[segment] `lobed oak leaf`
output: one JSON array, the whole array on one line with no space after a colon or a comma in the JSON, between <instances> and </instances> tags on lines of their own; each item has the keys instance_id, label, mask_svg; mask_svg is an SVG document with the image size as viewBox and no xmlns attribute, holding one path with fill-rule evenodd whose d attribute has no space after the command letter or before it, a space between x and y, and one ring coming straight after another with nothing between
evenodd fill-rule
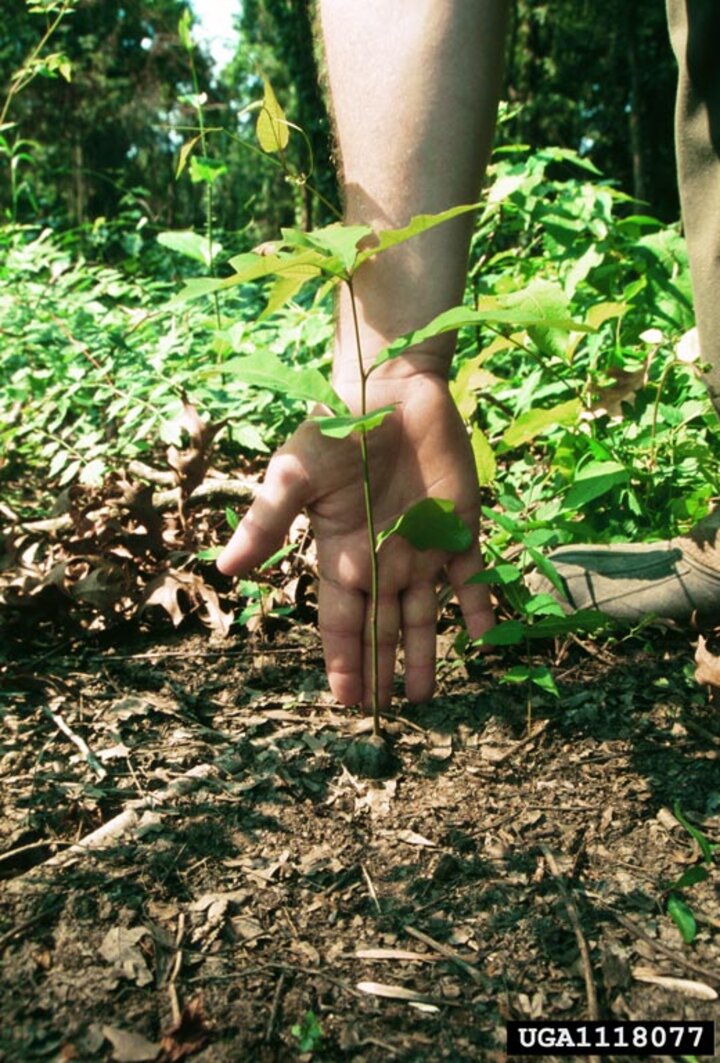
<instances>
[{"instance_id":1,"label":"lobed oak leaf","mask_svg":"<svg viewBox=\"0 0 720 1063\"><path fill-rule=\"evenodd\" d=\"M214 589L205 583L201 576L195 573L171 569L167 569L148 583L141 608L141 612L149 606L159 606L167 612L176 628L186 616L200 609L204 610L205 616L201 617L210 628L223 636L227 635L233 619L233 612L225 612ZM189 606L184 612L181 602L181 595L187 602Z\"/></svg>"},{"instance_id":2,"label":"lobed oak leaf","mask_svg":"<svg viewBox=\"0 0 720 1063\"><path fill-rule=\"evenodd\" d=\"M210 463L210 452L214 438L227 422L224 420L216 424L202 420L194 406L183 396L183 411L171 426L188 435L190 440L190 447L182 450L172 444L167 451L168 463L175 474L176 480L181 489L184 499L203 481Z\"/></svg>"},{"instance_id":3,"label":"lobed oak leaf","mask_svg":"<svg viewBox=\"0 0 720 1063\"><path fill-rule=\"evenodd\" d=\"M716 687L720 687L720 657L713 655L707 648L706 640L701 634L698 639L697 649L695 655L695 662L697 666L695 672L695 680L700 684L707 684Z\"/></svg>"}]
</instances>

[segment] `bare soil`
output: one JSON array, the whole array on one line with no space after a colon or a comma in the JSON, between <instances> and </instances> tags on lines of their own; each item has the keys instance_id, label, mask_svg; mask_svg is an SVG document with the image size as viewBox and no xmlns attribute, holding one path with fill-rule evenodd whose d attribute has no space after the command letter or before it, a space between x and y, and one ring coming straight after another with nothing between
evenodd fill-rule
<instances>
[{"instance_id":1,"label":"bare soil","mask_svg":"<svg viewBox=\"0 0 720 1063\"><path fill-rule=\"evenodd\" d=\"M634 639L548 648L562 696L535 695L528 731L525 689L499 682L510 655L465 665L449 651L441 667L439 696L428 706L409 707L399 698L386 726L397 762L390 778L365 780L344 766L348 748L367 724L362 714L339 709L328 696L316 637L311 625L287 624L272 639L237 628L224 640L188 622L177 633L138 624L100 634L13 636L2 671L0 917L1 1061L192 1060L203 1062L503 1060L507 1019L718 1019L720 905L716 875L679 893L698 922L695 940L687 945L666 911L667 889L687 868L703 862L697 842L672 814L675 803L709 842L720 842L720 721L708 694L692 679L690 635L647 630Z\"/></svg>"}]
</instances>

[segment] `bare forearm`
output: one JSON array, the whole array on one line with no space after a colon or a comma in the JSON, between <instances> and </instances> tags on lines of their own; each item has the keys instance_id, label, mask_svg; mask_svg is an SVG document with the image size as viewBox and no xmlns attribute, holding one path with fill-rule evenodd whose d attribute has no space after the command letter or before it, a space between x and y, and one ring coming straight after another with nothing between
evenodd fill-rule
<instances>
[{"instance_id":1,"label":"bare forearm","mask_svg":"<svg viewBox=\"0 0 720 1063\"><path fill-rule=\"evenodd\" d=\"M367 223L378 229L403 225L416 213L433 213L476 199L491 142L501 74L506 0L321 0L321 17L331 99L340 151L347 221ZM379 348L398 335L420 326L462 298L471 220L464 216L377 258L362 269L356 280L364 360L370 364ZM340 307L335 376L341 383L355 376L355 346L346 294ZM415 363L446 370L452 355L453 337L441 337ZM396 371L408 371L405 362Z\"/></svg>"}]
</instances>

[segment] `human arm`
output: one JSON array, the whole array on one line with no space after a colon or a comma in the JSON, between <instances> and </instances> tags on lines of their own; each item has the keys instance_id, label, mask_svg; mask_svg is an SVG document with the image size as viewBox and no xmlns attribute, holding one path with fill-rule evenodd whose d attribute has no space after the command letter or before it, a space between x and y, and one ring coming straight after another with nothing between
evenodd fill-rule
<instances>
[{"instance_id":1,"label":"human arm","mask_svg":"<svg viewBox=\"0 0 720 1063\"><path fill-rule=\"evenodd\" d=\"M505 0L381 0L323 0L321 14L328 76L341 157L347 221L383 229L399 227L418 213L433 213L476 199L492 133L500 73ZM299 509L308 507L318 546L320 626L331 689L343 703L369 702L369 561L357 440L329 440L307 422L272 459L262 490L218 562L230 575L248 571L276 548ZM376 524L380 530L411 505L430 495L453 500L461 517L476 533L479 516L478 487L468 440L446 385L455 337L442 336L375 371L368 380L368 409L398 402L396 412L368 436ZM471 222L463 216L367 262L353 280L358 329L347 290L340 296L333 366L333 385L355 413L360 407L361 377L387 343L462 300ZM403 630L408 698L423 701L433 693L435 650L435 584L444 565L458 595L471 636L477 637L493 623L486 589L465 583L481 566L478 544L460 556L418 551L396 536L380 550L380 703L389 702L398 631Z\"/></svg>"}]
</instances>

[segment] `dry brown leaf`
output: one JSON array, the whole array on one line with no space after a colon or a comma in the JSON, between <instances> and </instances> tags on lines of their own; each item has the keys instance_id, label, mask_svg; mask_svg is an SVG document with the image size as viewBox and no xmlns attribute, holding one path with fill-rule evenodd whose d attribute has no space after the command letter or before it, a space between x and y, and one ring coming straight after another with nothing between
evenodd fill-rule
<instances>
[{"instance_id":1,"label":"dry brown leaf","mask_svg":"<svg viewBox=\"0 0 720 1063\"><path fill-rule=\"evenodd\" d=\"M203 480L210 464L210 452L214 438L227 422L223 421L214 425L201 419L196 409L183 394L183 412L172 425L190 436L190 446L183 450L171 445L167 452L168 463L175 474L177 482L185 499Z\"/></svg>"},{"instance_id":2,"label":"dry brown leaf","mask_svg":"<svg viewBox=\"0 0 720 1063\"><path fill-rule=\"evenodd\" d=\"M607 415L611 417L622 417L622 404L631 402L639 390L647 384L647 377L649 365L649 359L640 369L629 372L619 368L611 370L609 375L616 381L613 385L599 390L598 396L592 407L592 413L596 416Z\"/></svg>"},{"instance_id":3,"label":"dry brown leaf","mask_svg":"<svg viewBox=\"0 0 720 1063\"><path fill-rule=\"evenodd\" d=\"M233 618L232 612L226 612L222 609L216 592L196 573L168 569L148 583L140 611L152 606L159 606L167 612L176 628L187 614L203 608L205 615L202 619L214 630L223 636L228 634ZM184 612L180 602L181 593L187 600L190 607Z\"/></svg>"},{"instance_id":4,"label":"dry brown leaf","mask_svg":"<svg viewBox=\"0 0 720 1063\"><path fill-rule=\"evenodd\" d=\"M152 977L142 952L138 946L139 941L149 932L145 927L126 928L122 927L114 927L107 932L99 949L100 955L120 973L125 977L141 986L146 985L152 982Z\"/></svg>"},{"instance_id":5,"label":"dry brown leaf","mask_svg":"<svg viewBox=\"0 0 720 1063\"><path fill-rule=\"evenodd\" d=\"M142 1035L110 1025L102 1025L102 1032L106 1039L110 1041L113 1047L112 1058L119 1063L145 1063L156 1059L160 1050L160 1044L151 1042Z\"/></svg>"},{"instance_id":6,"label":"dry brown leaf","mask_svg":"<svg viewBox=\"0 0 720 1063\"><path fill-rule=\"evenodd\" d=\"M203 1012L202 999L198 997L190 1001L183 1009L179 1021L175 1024L163 1035L161 1043L161 1053L157 1063L179 1063L188 1056L200 1050L206 1043L209 1033Z\"/></svg>"},{"instance_id":7,"label":"dry brown leaf","mask_svg":"<svg viewBox=\"0 0 720 1063\"><path fill-rule=\"evenodd\" d=\"M707 648L706 641L701 634L698 639L698 644L695 656L695 661L697 666L695 672L695 680L700 684L708 684L716 687L720 687L720 657L713 655Z\"/></svg>"},{"instance_id":8,"label":"dry brown leaf","mask_svg":"<svg viewBox=\"0 0 720 1063\"><path fill-rule=\"evenodd\" d=\"M94 558L94 567L87 566L86 574L77 579L70 587L70 592L75 601L86 602L102 612L108 612L129 591L127 575L121 566L100 558Z\"/></svg>"}]
</instances>

